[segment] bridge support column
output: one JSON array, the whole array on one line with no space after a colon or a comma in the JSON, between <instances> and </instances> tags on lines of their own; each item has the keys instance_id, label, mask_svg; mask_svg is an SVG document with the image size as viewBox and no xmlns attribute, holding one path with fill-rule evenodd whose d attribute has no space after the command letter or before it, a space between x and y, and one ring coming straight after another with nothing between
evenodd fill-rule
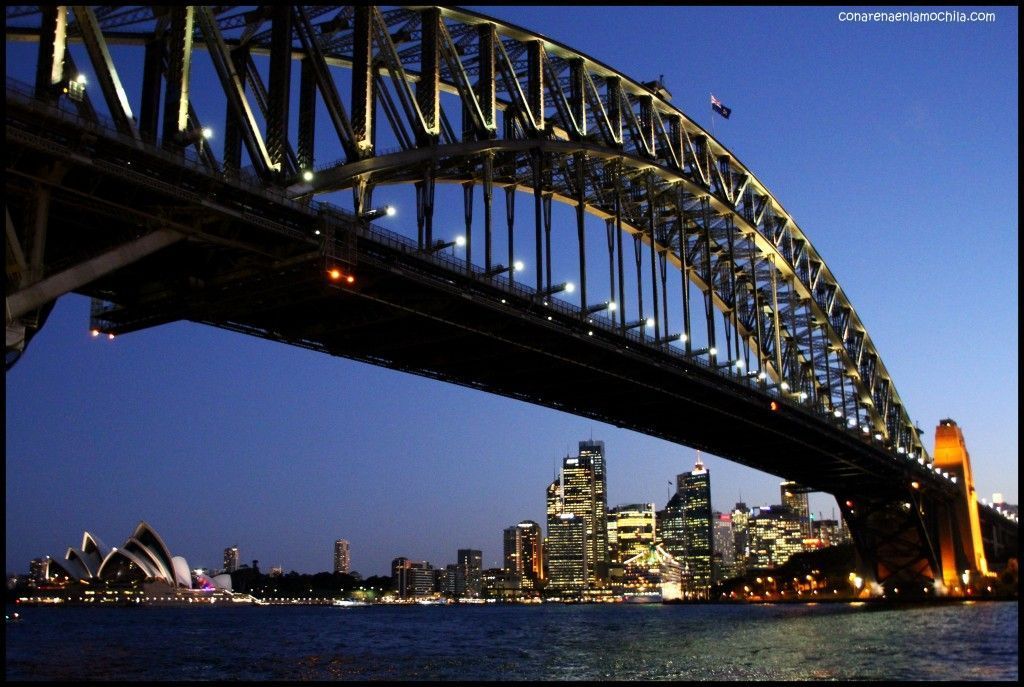
<instances>
[{"instance_id":1,"label":"bridge support column","mask_svg":"<svg viewBox=\"0 0 1024 687\"><path fill-rule=\"evenodd\" d=\"M838 496L837 501L854 540L861 575L872 588L871 593L883 592L895 598L931 595L935 593L934 584L941 570L935 539L936 526L935 513L926 510L919 492L909 488L903 495L882 497Z\"/></svg>"},{"instance_id":2,"label":"bridge support column","mask_svg":"<svg viewBox=\"0 0 1024 687\"><path fill-rule=\"evenodd\" d=\"M955 476L960 491L940 531L940 545L942 553L943 580L947 587L952 588L968 583L961 577L966 575L968 580L989 574L980 524L977 501L969 457L961 430L952 419L942 419L936 429L934 466Z\"/></svg>"}]
</instances>

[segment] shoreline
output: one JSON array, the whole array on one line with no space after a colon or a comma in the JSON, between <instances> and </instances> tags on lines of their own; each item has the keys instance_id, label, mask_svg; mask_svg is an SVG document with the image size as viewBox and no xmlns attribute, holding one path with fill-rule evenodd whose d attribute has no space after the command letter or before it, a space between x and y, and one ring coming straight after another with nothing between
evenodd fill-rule
<instances>
[{"instance_id":1,"label":"shoreline","mask_svg":"<svg viewBox=\"0 0 1024 687\"><path fill-rule=\"evenodd\" d=\"M918 606L964 604L972 604L980 602L1019 602L1018 596L984 596L986 597L888 598L862 598L780 599L763 599L747 601L688 600L684 601L676 600L642 603L632 603L619 600L613 601L530 601L526 602L495 600L482 603L478 601L422 604L415 601L391 602L371 602L357 607L401 606L405 607L426 606L539 606L555 604L564 605L680 606L711 606L802 605L811 606L831 604L887 606ZM162 599L142 602L122 600L97 602L81 601L66 601L18 600L5 602L6 608L45 607L112 607L133 608L156 607L236 607L242 606L261 607L335 607L334 599L315 600L309 599L280 599L253 601L220 600L219 604L213 601L203 601Z\"/></svg>"}]
</instances>

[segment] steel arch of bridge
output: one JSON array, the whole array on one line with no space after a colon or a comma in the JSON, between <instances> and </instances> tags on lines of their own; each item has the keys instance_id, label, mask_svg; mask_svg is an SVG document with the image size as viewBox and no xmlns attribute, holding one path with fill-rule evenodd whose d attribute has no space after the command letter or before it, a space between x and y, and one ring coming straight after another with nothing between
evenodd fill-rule
<instances>
[{"instance_id":1,"label":"steel arch of bridge","mask_svg":"<svg viewBox=\"0 0 1024 687\"><path fill-rule=\"evenodd\" d=\"M825 416L847 419L897 451L929 461L924 446L864 325L820 255L779 202L733 154L673 105L660 82L640 83L569 47L520 28L471 12L448 7L280 6L235 7L57 6L8 7L8 39L39 39L36 92L60 88L75 67L57 36L84 44L107 111L120 133L176 151L195 144L206 166L228 177L240 174L246 160L264 184L300 199L352 188L356 214L371 208L373 187L396 183L415 184L420 247L433 246L434 183L457 182L465 187L468 218L475 184L481 187L485 208L485 272L496 268L491 202L496 189L504 189L511 203L517 188L534 194L536 291L551 291L551 203L556 200L577 208L582 310L587 311L584 212L604 219L608 228L611 290L619 304L626 301L624 236L633 238L638 312L642 319L644 293L653 304L656 340L667 338L669 317L665 273L669 265L703 293L703 312L692 315L688 288L683 288L682 332L705 326L708 347L720 347L727 362L743 359L749 374L764 371L763 388L787 386L790 397ZM203 124L189 99L189 70L197 48L208 53L226 102L224 155L219 159L191 133ZM110 51L112 45L135 45L144 48L143 94L135 109L127 96ZM323 165L314 160L317 102L327 114L343 160ZM351 69L351 91L339 93L332 69ZM292 61L301 62L297 99L291 89ZM87 93L77 106L83 115L98 117ZM252 56L270 57L266 83ZM725 345L716 339L715 310L722 314ZM622 331L628 329L625 306L617 313ZM388 138L398 149L386 152L376 142ZM694 356L689 335L683 349ZM298 127L288 124L296 109ZM316 170L311 182L302 173Z\"/></svg>"}]
</instances>

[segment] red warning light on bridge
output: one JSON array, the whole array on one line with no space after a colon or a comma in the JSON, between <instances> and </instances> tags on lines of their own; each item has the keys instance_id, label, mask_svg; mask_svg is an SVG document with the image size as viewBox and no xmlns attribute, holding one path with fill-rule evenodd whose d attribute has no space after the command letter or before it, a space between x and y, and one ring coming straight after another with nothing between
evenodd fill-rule
<instances>
[{"instance_id":1,"label":"red warning light on bridge","mask_svg":"<svg viewBox=\"0 0 1024 687\"><path fill-rule=\"evenodd\" d=\"M332 267L326 270L326 273L329 279L334 282L341 282L349 284L354 284L356 280L354 275L344 273L342 270L336 267Z\"/></svg>"}]
</instances>

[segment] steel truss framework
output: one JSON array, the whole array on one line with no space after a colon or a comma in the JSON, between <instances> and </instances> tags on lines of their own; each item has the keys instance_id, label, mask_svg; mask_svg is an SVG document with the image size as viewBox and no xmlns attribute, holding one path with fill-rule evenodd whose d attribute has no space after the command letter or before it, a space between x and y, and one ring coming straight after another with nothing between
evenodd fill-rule
<instances>
[{"instance_id":1,"label":"steel truss framework","mask_svg":"<svg viewBox=\"0 0 1024 687\"><path fill-rule=\"evenodd\" d=\"M257 179L263 188L306 207L319 195L351 189L356 217L370 212L375 187L405 183L415 190L418 248L434 251L435 186L440 182L462 185L467 246L483 241L483 265L464 264L467 274L513 280L516 192L531 193L537 294L552 294L552 202L575 207L581 314L588 316L606 305L588 300L588 283L605 265L587 265L585 215L604 219L609 292L617 303L634 302L636 321L623 304L615 315L622 336L653 315L653 344L666 349L681 331L687 358L707 355L721 374L750 381L768 397L783 397L833 426L851 426L867 442L926 466L931 460L866 329L822 258L779 202L731 152L672 105L661 82L640 83L564 45L472 12L446 7L274 6L12 6L7 8L7 39L37 41L34 99L73 106L81 119L106 124L91 99L98 96L121 140L199 162L209 174L228 181ZM86 279L43 261L48 189L59 182L63 168L58 162L21 181L35 194L17 219L7 212L8 276L21 295L18 317L29 333L42 324L56 289L73 290ZM188 237L241 246L244 237L203 234L202 219L170 210L139 222L155 232L93 258L90 270L112 270ZM218 157L200 134L205 123L190 97L192 67L201 56L213 67L225 110L223 153ZM885 562L893 570L936 568L936 558L922 524L912 526L916 563ZM71 44L83 45L99 89L76 90ZM327 222L314 225L332 257L352 258L355 239L339 247ZM141 93L129 98L121 76L142 63ZM681 309L670 312L669 270L680 272ZM497 192L505 191L505 227L492 216ZM332 139L318 141L317 114L328 116ZM474 197L482 198L484 227L474 235ZM317 161L314 152L328 148L340 150L340 161ZM242 210L246 222L267 223L266 215ZM115 46L131 63L117 65L110 49ZM345 70L348 88L338 89L338 68ZM627 259L637 283L626 288ZM12 314L8 298L8 351L11 347ZM308 227L287 229L309 240ZM708 343L701 351L692 347L697 337Z\"/></svg>"},{"instance_id":2,"label":"steel truss framework","mask_svg":"<svg viewBox=\"0 0 1024 687\"><path fill-rule=\"evenodd\" d=\"M295 195L315 195L348 188L355 190L357 210L368 205L375 185L400 182L416 184L421 241L432 245L433 186L441 180L465 183L468 204L478 183L488 210L496 188L534 191L537 264L537 290L550 289L550 202L564 202L608 220L614 287L620 302L627 296L621 265L628 258L650 273L650 285L636 284L639 315L645 294L653 306L658 338L669 331L665 272L670 264L705 294L702 312L693 314L687 297L680 316L683 333L702 325L720 357L766 373L765 384L783 384L809 405L836 413L910 453L925 456L925 448L865 327L817 251L776 199L733 154L665 100L659 83L641 84L572 49L486 17L451 8L308 7L279 5L252 7L70 7L70 11L17 6L8 9L9 35L60 36L84 43L108 111L120 132L178 149L201 124L189 101L189 72L197 50L208 52L228 105L224 159L215 159L209 146L198 146L207 165L231 173L242 167L242 153L265 184L281 185ZM126 44L143 46L146 75L136 120L108 46ZM314 169L315 100L324 104L345 159L317 170L312 184L302 184L301 172ZM65 46L42 40L37 83L60 87L75 70ZM341 66L352 70L351 93L340 94L331 68ZM494 227L485 226L485 270L493 269ZM293 59L302 62L297 104L290 86ZM386 136L397 143L398 151L382 155L375 141ZM269 56L269 78L265 84L253 56ZM715 310L723 313L725 342L716 341ZM581 249L581 297L586 310L586 267ZM298 110L297 137L290 137L289 115ZM625 328L627 311L617 313Z\"/></svg>"}]
</instances>

